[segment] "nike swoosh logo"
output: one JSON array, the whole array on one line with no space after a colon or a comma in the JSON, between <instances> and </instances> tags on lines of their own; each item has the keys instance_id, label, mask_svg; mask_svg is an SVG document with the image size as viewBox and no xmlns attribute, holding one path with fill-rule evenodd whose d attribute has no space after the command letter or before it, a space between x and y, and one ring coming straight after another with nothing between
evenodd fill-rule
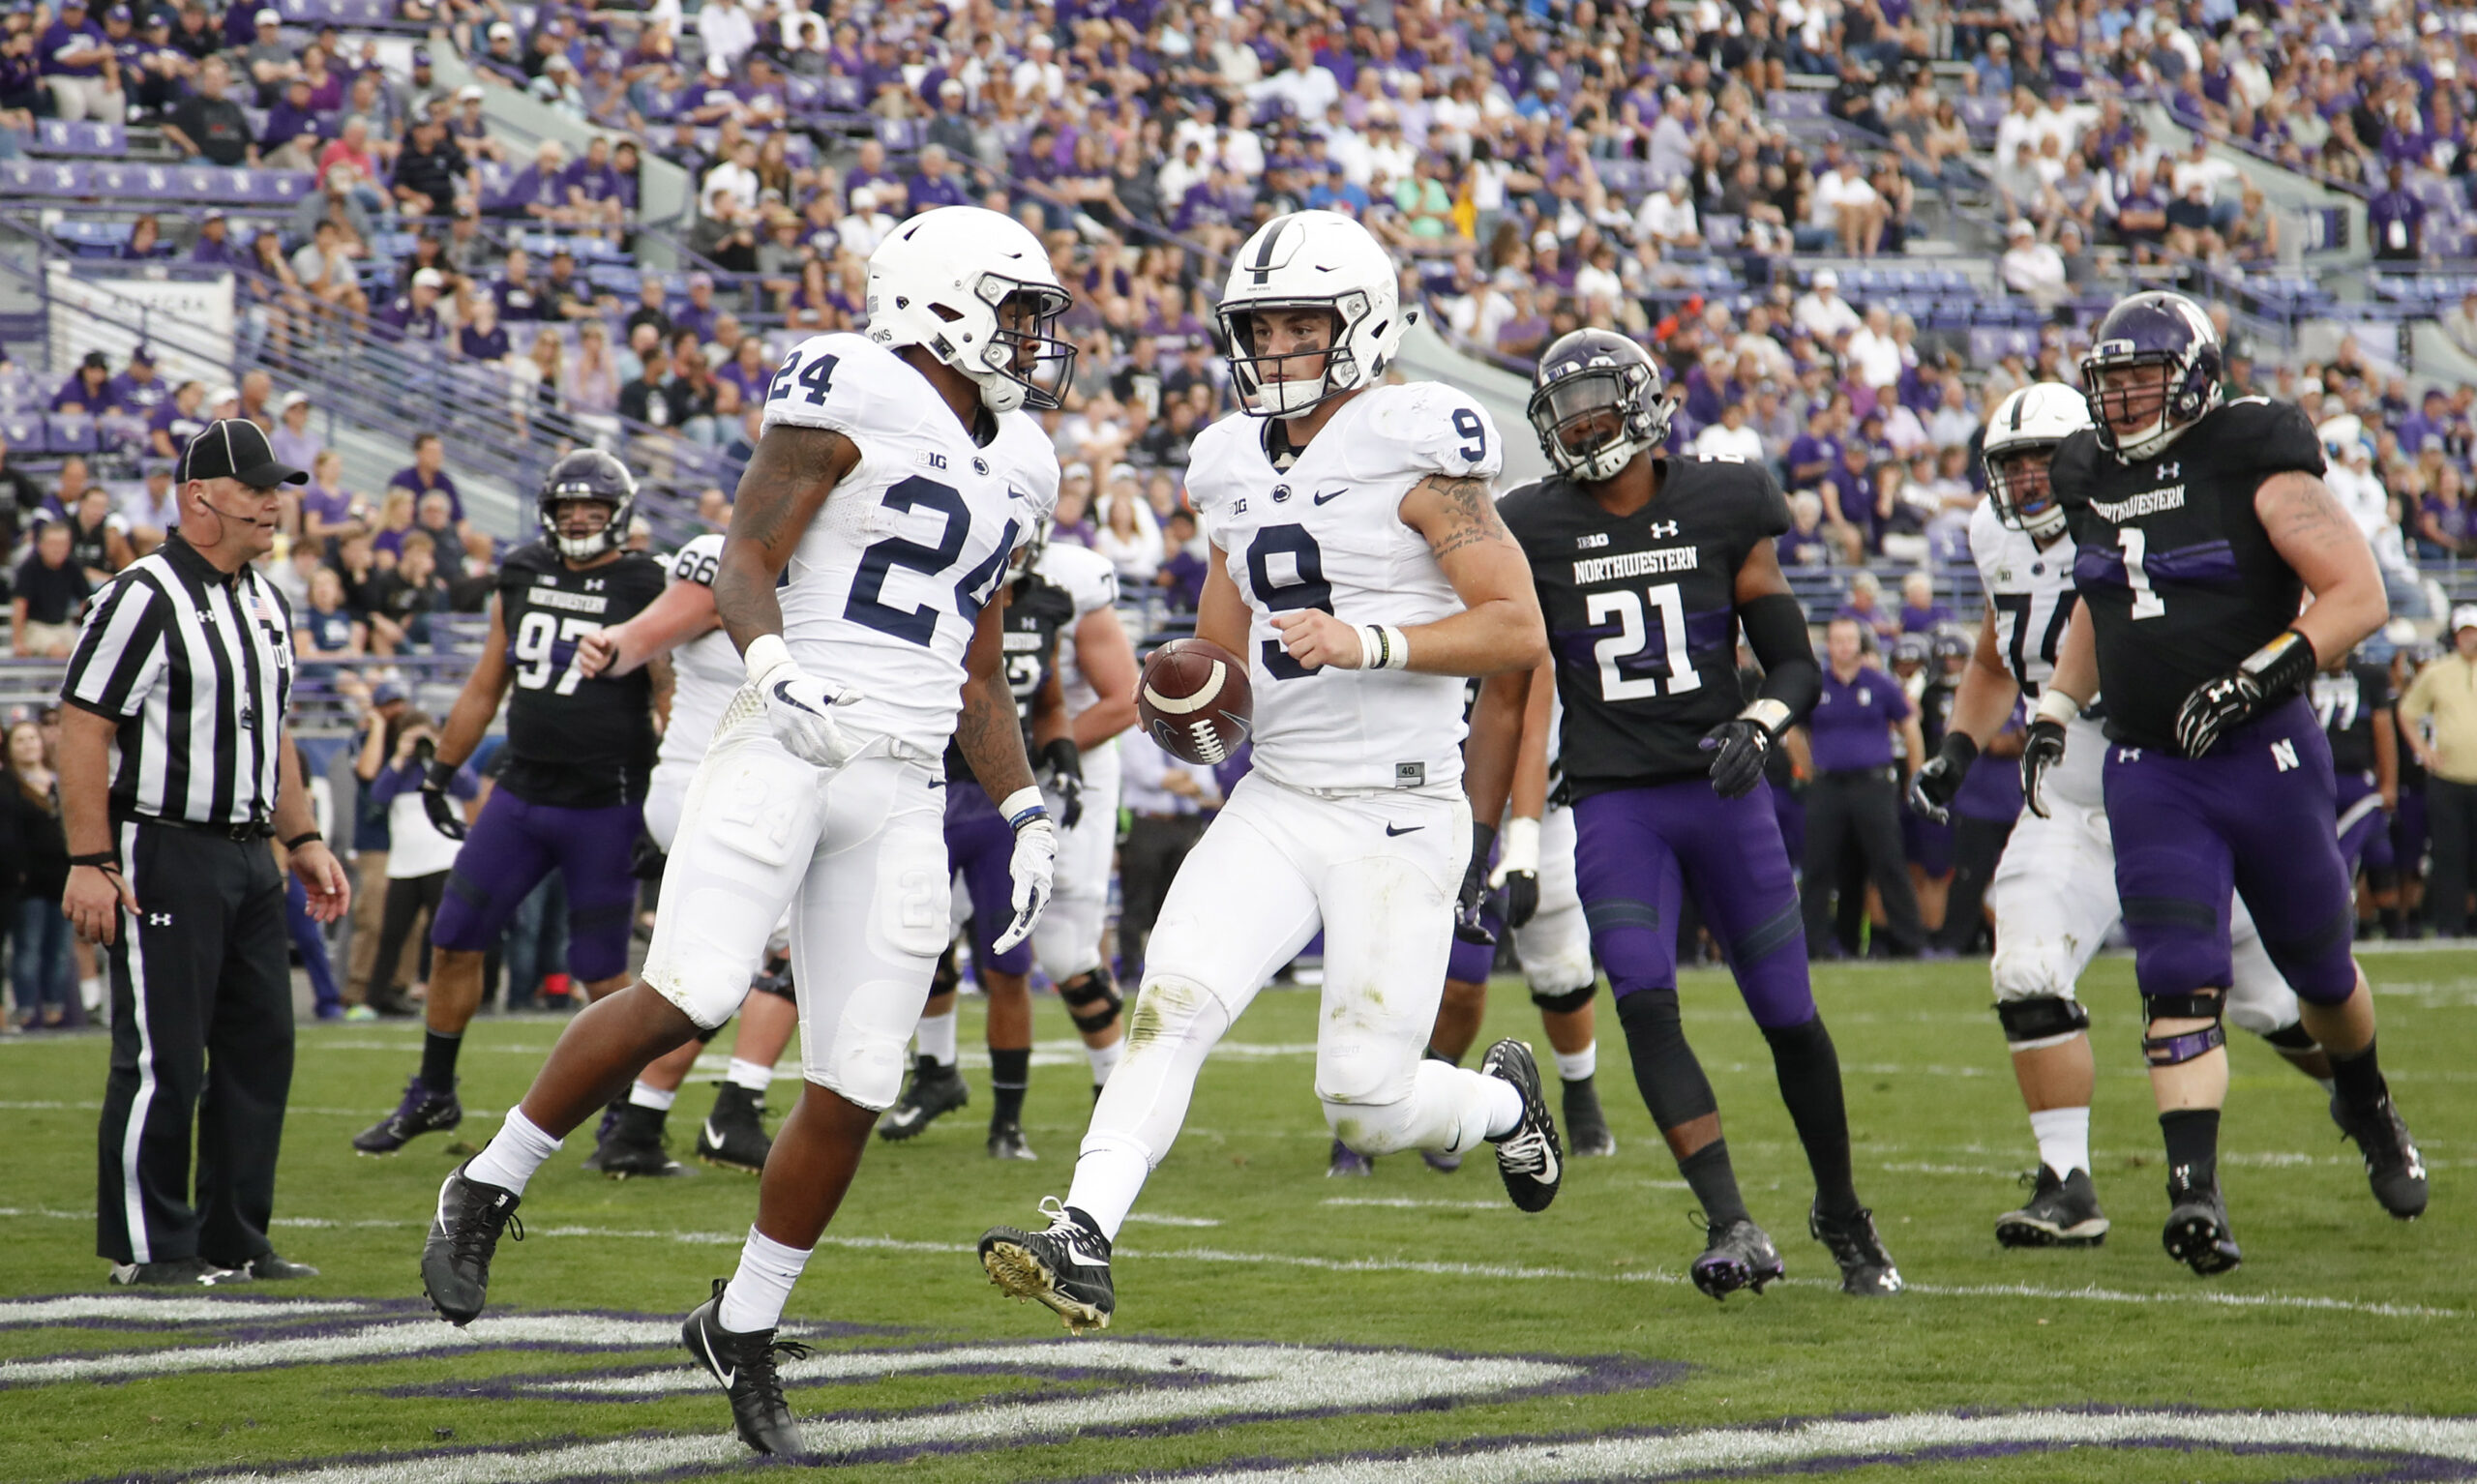
<instances>
[{"instance_id":1,"label":"nike swoosh logo","mask_svg":"<svg viewBox=\"0 0 2477 1484\"><path fill-rule=\"evenodd\" d=\"M890 1122L900 1127L908 1127L918 1120L922 1114L923 1110L913 1108L894 1111L889 1116Z\"/></svg>"},{"instance_id":2,"label":"nike swoosh logo","mask_svg":"<svg viewBox=\"0 0 2477 1484\"><path fill-rule=\"evenodd\" d=\"M704 1140L708 1144L718 1148L724 1143L723 1136L717 1132L709 1117L702 1125L702 1132Z\"/></svg>"},{"instance_id":3,"label":"nike swoosh logo","mask_svg":"<svg viewBox=\"0 0 2477 1484\"><path fill-rule=\"evenodd\" d=\"M794 707L813 715L818 714L815 710L797 699L789 693L789 680L779 681L773 691L774 697L784 704Z\"/></svg>"},{"instance_id":4,"label":"nike swoosh logo","mask_svg":"<svg viewBox=\"0 0 2477 1484\"><path fill-rule=\"evenodd\" d=\"M1399 837L1418 830L1425 827L1416 825L1405 828L1399 828L1388 823L1386 830L1387 837Z\"/></svg>"},{"instance_id":5,"label":"nike swoosh logo","mask_svg":"<svg viewBox=\"0 0 2477 1484\"><path fill-rule=\"evenodd\" d=\"M1328 491L1318 491L1312 497L1312 504L1320 506L1348 492L1347 488Z\"/></svg>"},{"instance_id":6,"label":"nike swoosh logo","mask_svg":"<svg viewBox=\"0 0 2477 1484\"><path fill-rule=\"evenodd\" d=\"M723 1368L711 1349L710 1339L705 1333L700 1333L700 1346L704 1351L707 1364L728 1390L735 1381L735 1368Z\"/></svg>"}]
</instances>

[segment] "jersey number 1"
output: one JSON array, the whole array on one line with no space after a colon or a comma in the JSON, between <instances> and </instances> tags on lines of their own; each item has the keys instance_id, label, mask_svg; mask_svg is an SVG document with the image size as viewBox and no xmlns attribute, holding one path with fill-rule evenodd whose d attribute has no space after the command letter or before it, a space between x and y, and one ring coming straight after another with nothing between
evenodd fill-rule
<instances>
[{"instance_id":1,"label":"jersey number 1","mask_svg":"<svg viewBox=\"0 0 2477 1484\"><path fill-rule=\"evenodd\" d=\"M1620 666L1641 660L1649 648L1643 603L1631 589L1587 595L1586 619L1597 627L1615 617L1621 631L1595 643L1603 699L1614 702L1680 695L1698 690L1703 682L1689 656L1685 610L1679 585L1673 582L1649 587L1643 595L1660 618L1667 673L1665 689L1659 676L1626 677Z\"/></svg>"},{"instance_id":2,"label":"jersey number 1","mask_svg":"<svg viewBox=\"0 0 2477 1484\"><path fill-rule=\"evenodd\" d=\"M2130 617L2136 620L2164 616L2164 601L2154 591L2145 569L2146 551L2146 532L2136 527L2124 527L2119 530L2119 541L2129 584L2134 595Z\"/></svg>"}]
</instances>

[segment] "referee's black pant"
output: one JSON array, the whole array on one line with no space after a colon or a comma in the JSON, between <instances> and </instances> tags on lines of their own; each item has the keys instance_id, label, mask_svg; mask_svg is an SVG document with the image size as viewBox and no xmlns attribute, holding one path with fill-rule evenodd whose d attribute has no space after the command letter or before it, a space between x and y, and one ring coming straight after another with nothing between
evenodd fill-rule
<instances>
[{"instance_id":1,"label":"referee's black pant","mask_svg":"<svg viewBox=\"0 0 2477 1484\"><path fill-rule=\"evenodd\" d=\"M293 1066L294 1033L284 886L269 842L164 825L123 822L116 827L121 856L140 911L123 911L109 959L113 1010L113 1048L99 1134L98 1254L117 1263L168 1261L200 1256L221 1265L239 1266L272 1250L268 1236L279 1147ZM191 1155L194 1122L197 1166L192 1204Z\"/></svg>"},{"instance_id":2,"label":"referee's black pant","mask_svg":"<svg viewBox=\"0 0 2477 1484\"><path fill-rule=\"evenodd\" d=\"M1899 786L1892 767L1822 772L1810 783L1806 795L1806 856L1802 886L1806 935L1810 953L1832 939L1832 892L1839 881L1842 851L1854 846L1865 863L1866 875L1879 891L1895 951L1912 956L1925 946L1921 915L1906 867L1901 834Z\"/></svg>"}]
</instances>

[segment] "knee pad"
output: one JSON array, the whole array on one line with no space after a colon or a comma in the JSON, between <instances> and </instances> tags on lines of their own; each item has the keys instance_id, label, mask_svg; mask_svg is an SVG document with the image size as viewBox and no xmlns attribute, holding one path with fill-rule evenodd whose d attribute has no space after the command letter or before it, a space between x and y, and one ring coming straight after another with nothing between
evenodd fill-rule
<instances>
[{"instance_id":1,"label":"knee pad","mask_svg":"<svg viewBox=\"0 0 2477 1484\"><path fill-rule=\"evenodd\" d=\"M2011 1050L2017 1053L2062 1044L2086 1031L2090 1019L2085 1009L2073 999L2055 995L2036 995L2016 999L1997 1001L1995 1008Z\"/></svg>"},{"instance_id":2,"label":"knee pad","mask_svg":"<svg viewBox=\"0 0 2477 1484\"><path fill-rule=\"evenodd\" d=\"M1117 1022L1123 1002L1108 967L1104 965L1058 986L1059 998L1069 1008L1071 1018L1079 1032L1090 1034L1104 1029Z\"/></svg>"},{"instance_id":3,"label":"knee pad","mask_svg":"<svg viewBox=\"0 0 2477 1484\"><path fill-rule=\"evenodd\" d=\"M2262 943L2283 978L2300 998L2322 1004L2344 1003L2354 992L2358 974L2352 952L2356 920L2352 901L2325 922L2297 937L2276 939L2265 931Z\"/></svg>"},{"instance_id":4,"label":"knee pad","mask_svg":"<svg viewBox=\"0 0 2477 1484\"><path fill-rule=\"evenodd\" d=\"M1422 1054L1370 1038L1341 1041L1319 1048L1315 1080L1316 1096L1328 1105L1376 1107L1406 1101Z\"/></svg>"},{"instance_id":5,"label":"knee pad","mask_svg":"<svg viewBox=\"0 0 2477 1484\"><path fill-rule=\"evenodd\" d=\"M804 1080L829 1089L863 1109L881 1112L896 1101L909 1061L910 1035L917 1015L917 981L873 980L855 985L832 1024L805 1026L801 1044ZM910 1016L892 1013L884 1007L907 1006Z\"/></svg>"},{"instance_id":6,"label":"knee pad","mask_svg":"<svg viewBox=\"0 0 2477 1484\"><path fill-rule=\"evenodd\" d=\"M2256 1032L2265 1042L2284 1052L2309 1053L2321 1050L2314 1037L2302 1026L2301 1023L2292 1023L2285 1025Z\"/></svg>"},{"instance_id":7,"label":"knee pad","mask_svg":"<svg viewBox=\"0 0 2477 1484\"><path fill-rule=\"evenodd\" d=\"M1591 1004L1596 995L1597 987L1596 981L1576 990L1560 993L1544 993L1535 988L1532 992L1532 1000L1543 1012L1565 1014L1576 1013Z\"/></svg>"},{"instance_id":8,"label":"knee pad","mask_svg":"<svg viewBox=\"0 0 2477 1484\"><path fill-rule=\"evenodd\" d=\"M2153 1068L2178 1065L2193 1061L2224 1045L2225 1035L2223 1021L2226 991L2216 987L2206 987L2184 994L2145 996L2145 1033L2142 1044L2146 1060ZM2206 1020L2209 1024L2201 1029L2161 1034L2155 1029L2162 1021Z\"/></svg>"},{"instance_id":9,"label":"knee pad","mask_svg":"<svg viewBox=\"0 0 2477 1484\"><path fill-rule=\"evenodd\" d=\"M2081 956L2066 942L2044 937L1999 937L1989 967L2000 1015L2007 1004L2045 999L2072 1001Z\"/></svg>"},{"instance_id":10,"label":"knee pad","mask_svg":"<svg viewBox=\"0 0 2477 1484\"><path fill-rule=\"evenodd\" d=\"M788 956L769 959L765 969L753 982L750 989L754 992L766 994L796 1003L796 993Z\"/></svg>"},{"instance_id":11,"label":"knee pad","mask_svg":"<svg viewBox=\"0 0 2477 1484\"><path fill-rule=\"evenodd\" d=\"M960 987L961 975L957 965L955 945L950 941L940 956L933 973L930 992L932 996L955 992Z\"/></svg>"}]
</instances>

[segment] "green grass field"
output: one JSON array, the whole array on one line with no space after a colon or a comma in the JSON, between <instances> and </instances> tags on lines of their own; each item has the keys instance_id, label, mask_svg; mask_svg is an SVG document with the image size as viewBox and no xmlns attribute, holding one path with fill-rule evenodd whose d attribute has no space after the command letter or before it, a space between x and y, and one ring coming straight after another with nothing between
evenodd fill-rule
<instances>
[{"instance_id":1,"label":"green grass field","mask_svg":"<svg viewBox=\"0 0 2477 1484\"><path fill-rule=\"evenodd\" d=\"M1690 976L1687 1024L1713 1076L1749 1202L1789 1260L1788 1284L1715 1305L1682 1279L1701 1233L1636 1093L1604 1000L1600 1084L1621 1150L1572 1167L1557 1205L1538 1217L1511 1210L1484 1153L1452 1177L1392 1156L1366 1181L1324 1179L1327 1138L1311 1090L1312 994L1267 992L1206 1071L1187 1128L1119 1246L1117 1327L1069 1341L1048 1311L1000 1300L970 1253L979 1232L1063 1191L1089 1097L1061 1009L1045 1002L1028 1124L1040 1163L996 1166L980 1150L987 1073L973 1069L974 1104L908 1145L877 1145L792 1303L789 1324L821 1329L793 1398L838 1478L940 1481L1202 1475L1231 1465L1256 1478L1460 1480L1839 1474L1862 1480L2252 1480L2477 1477L2477 1251L2462 1198L2477 1088L2477 955L2373 956L2389 1074L2433 1171L2433 1213L2410 1226L2381 1216L2314 1087L2240 1035L2222 1165L2246 1265L2206 1283L2161 1254L2162 1176L2126 962L2103 962L2086 985L2103 1066L2093 1151L2115 1234L2097 1252L2005 1253L1990 1234L2034 1155L1978 964L1821 969L1817 989L1845 1067L1861 1186L1911 1288L1889 1301L1849 1300L1803 1223L1810 1187L1761 1042L1724 975ZM687 1380L675 1323L733 1263L757 1193L744 1174L617 1184L578 1170L590 1130L533 1181L522 1212L529 1239L500 1247L490 1318L460 1335L430 1318L414 1270L424 1222L452 1154L436 1137L391 1160L356 1158L345 1140L391 1105L415 1057L415 1026L305 1027L278 1202L280 1249L325 1271L316 1281L162 1299L104 1293L105 1264L91 1256L95 1114L108 1050L98 1036L0 1044L0 1484L165 1478L460 1481L636 1477L746 1468L719 1395ZM530 1079L557 1025L482 1021L465 1048L466 1137L479 1143ZM1500 983L1486 1031L1544 1042L1520 988ZM682 1148L712 1096L701 1073L672 1119Z\"/></svg>"}]
</instances>

